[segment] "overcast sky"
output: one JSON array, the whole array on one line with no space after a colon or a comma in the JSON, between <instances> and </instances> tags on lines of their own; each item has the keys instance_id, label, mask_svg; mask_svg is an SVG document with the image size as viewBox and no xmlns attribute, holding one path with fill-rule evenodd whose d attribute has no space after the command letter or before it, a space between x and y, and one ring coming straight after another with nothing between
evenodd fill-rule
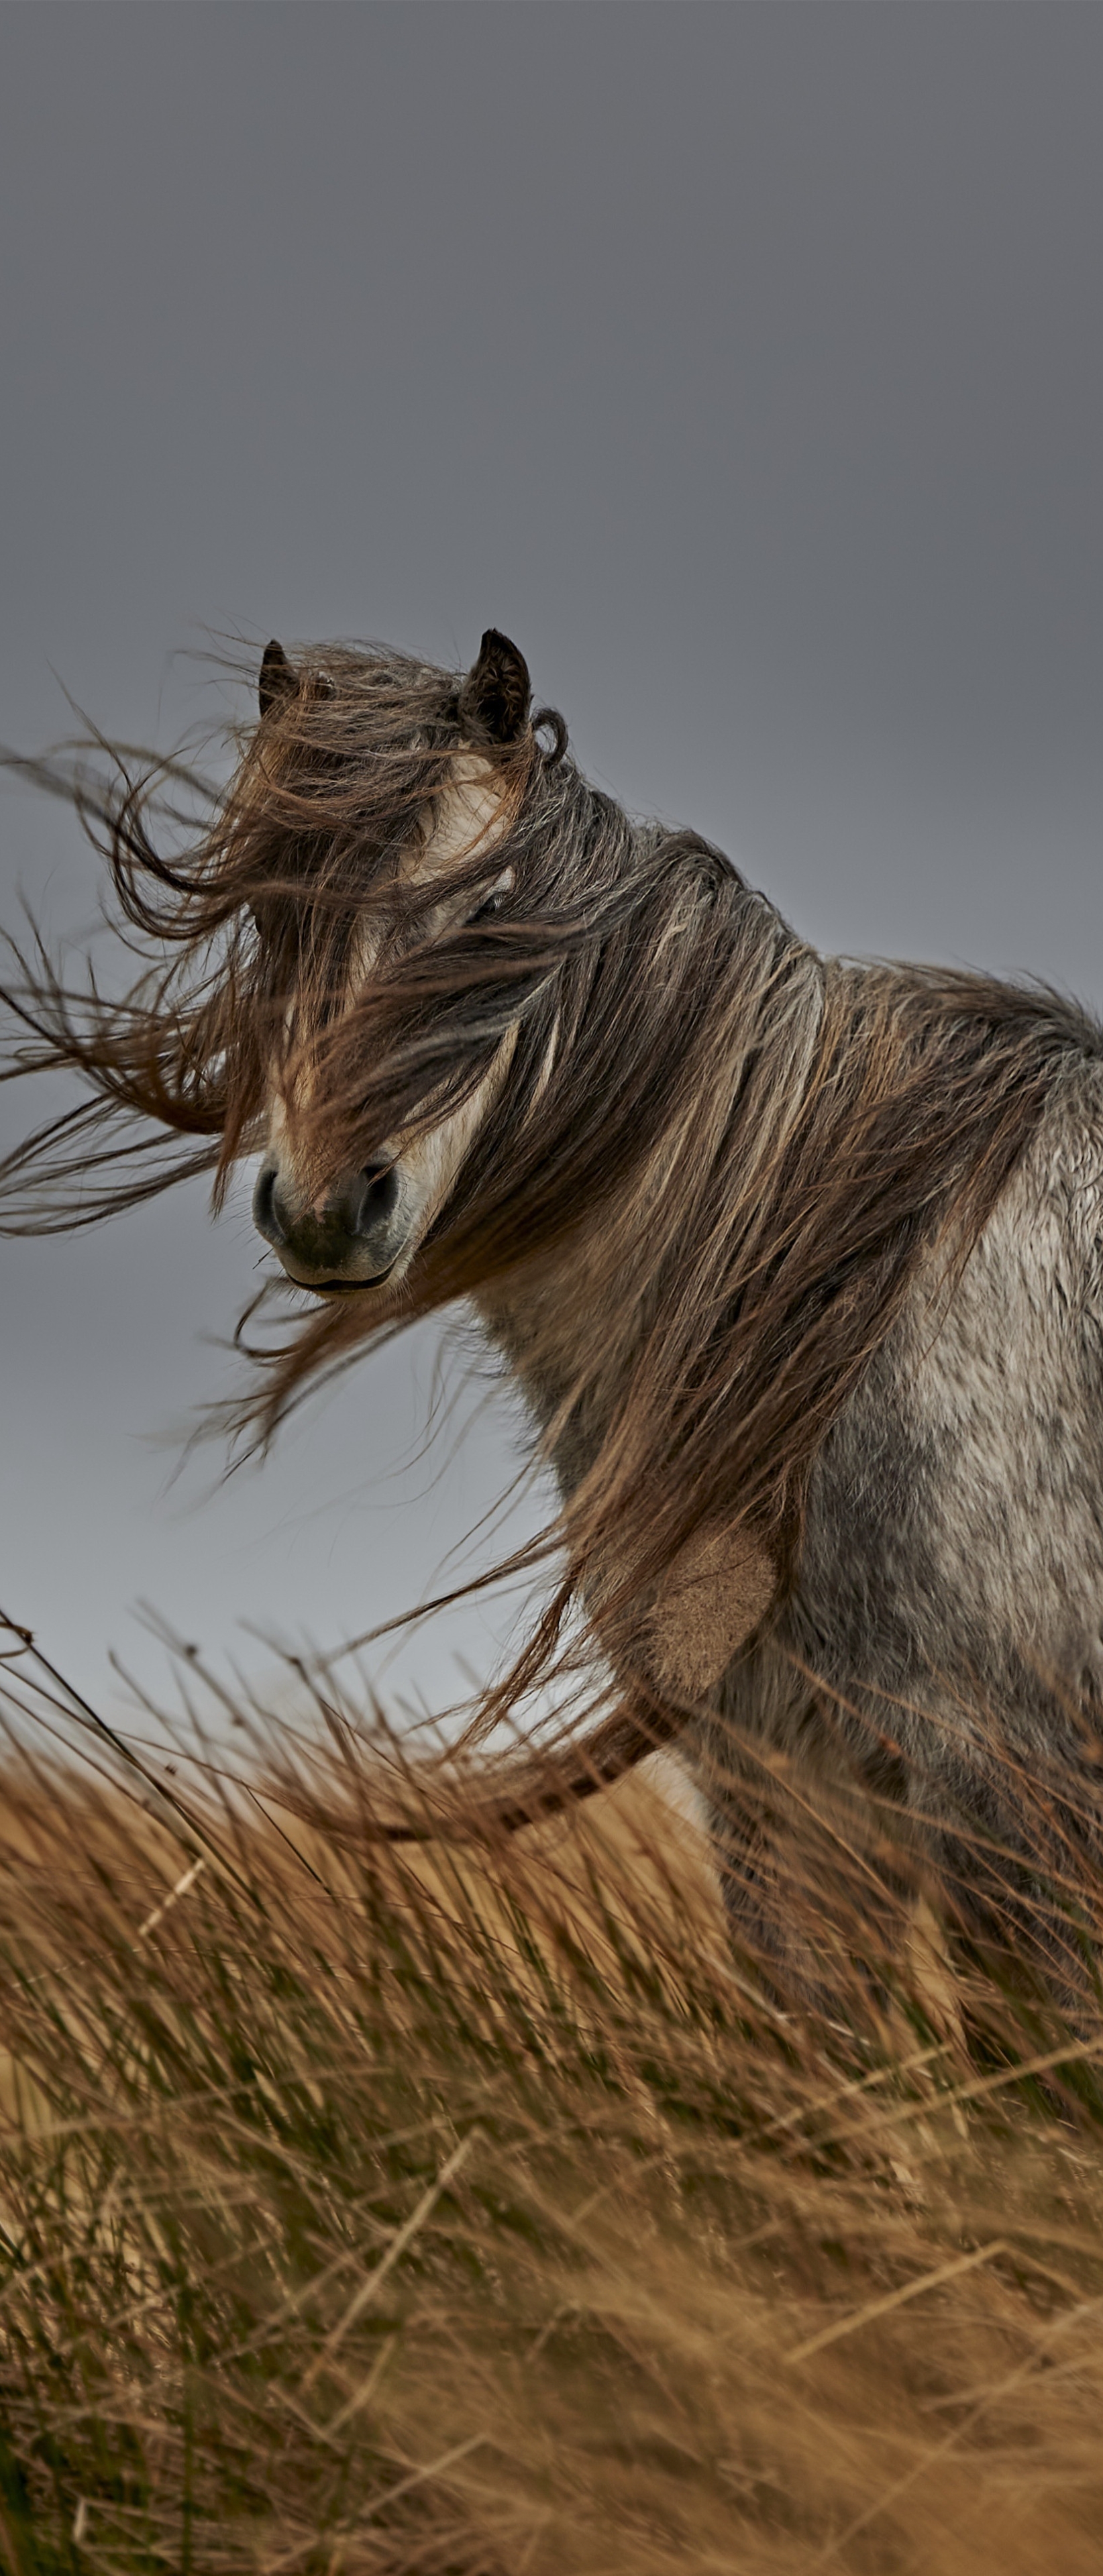
<instances>
[{"instance_id":1,"label":"overcast sky","mask_svg":"<svg viewBox=\"0 0 1103 2576\"><path fill-rule=\"evenodd\" d=\"M208 635L379 636L451 663L470 658L488 622L514 633L588 770L630 804L702 827L821 944L1038 971L1103 1002L1103 9L994 0L395 0L171 0L163 6L29 1L0 13L3 493L0 737L33 751L67 728L66 689L109 734L162 743L227 705L195 657ZM4 1354L0 1600L99 1689L109 1646L157 1673L130 1611L141 1596L214 1652L264 1661L237 1621L333 1642L422 1593L444 1553L517 1464L500 1420L413 1462L432 1352L391 1355L350 1379L264 1469L209 1495L213 1456L171 1488L172 1430L223 1377L212 1347L254 1285L257 1248L241 1205L213 1230L197 1192L80 1239L0 1245ZM93 913L94 875L63 812L0 792L3 920L25 888L59 931ZM447 1694L458 1629L410 1646L403 1666L434 1702Z\"/></svg>"}]
</instances>

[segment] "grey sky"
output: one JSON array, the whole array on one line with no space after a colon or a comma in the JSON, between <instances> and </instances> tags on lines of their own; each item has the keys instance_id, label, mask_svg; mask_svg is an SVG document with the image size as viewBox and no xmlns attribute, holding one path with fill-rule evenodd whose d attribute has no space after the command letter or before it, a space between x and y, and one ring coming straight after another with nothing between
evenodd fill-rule
<instances>
[{"instance_id":1,"label":"grey sky","mask_svg":"<svg viewBox=\"0 0 1103 2576\"><path fill-rule=\"evenodd\" d=\"M513 631L587 766L628 801L709 831L823 945L956 957L1047 974L1103 1000L1103 14L1098 7L929 0L673 0L673 6L504 0L141 6L53 1L0 15L4 519L0 734L32 749L66 728L60 681L110 733L165 741L221 702L188 650L205 632L381 635L446 660L470 657L488 621ZM402 1467L421 1413L415 1366L393 1357L352 1380L264 1472L202 1502L205 1469L164 1492L171 1453L145 1441L217 1384L221 1364L197 1336L228 1327L252 1281L255 1249L240 1208L213 1234L196 1195L75 1242L0 1245L5 1363L0 1595L93 1682L111 1641L155 1671L127 1616L138 1594L216 1648L233 1646L238 1614L333 1640L412 1597L512 1462L489 1423L438 1490L434 1461ZM93 878L63 815L8 791L0 804L4 920L22 881L60 927L91 915ZM405 1659L431 1695L445 1688L445 1649L430 1639Z\"/></svg>"}]
</instances>

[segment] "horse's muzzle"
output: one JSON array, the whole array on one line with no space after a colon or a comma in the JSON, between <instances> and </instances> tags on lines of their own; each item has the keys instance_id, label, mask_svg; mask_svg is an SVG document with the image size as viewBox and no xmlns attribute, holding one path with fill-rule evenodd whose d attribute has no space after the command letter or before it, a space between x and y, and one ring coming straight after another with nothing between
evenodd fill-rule
<instances>
[{"instance_id":1,"label":"horse's muzzle","mask_svg":"<svg viewBox=\"0 0 1103 2576\"><path fill-rule=\"evenodd\" d=\"M324 1199L312 1205L298 1205L276 1162L265 1162L258 1176L253 1197L253 1218L259 1232L277 1253L289 1276L299 1284L317 1289L363 1287L384 1279L406 1247L411 1229L401 1171L393 1160L340 1176Z\"/></svg>"}]
</instances>

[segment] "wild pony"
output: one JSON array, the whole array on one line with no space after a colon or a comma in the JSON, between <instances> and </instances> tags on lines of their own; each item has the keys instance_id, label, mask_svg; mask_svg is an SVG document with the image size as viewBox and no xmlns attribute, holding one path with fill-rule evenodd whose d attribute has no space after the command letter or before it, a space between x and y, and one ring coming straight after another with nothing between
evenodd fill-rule
<instances>
[{"instance_id":1,"label":"wild pony","mask_svg":"<svg viewBox=\"0 0 1103 2576\"><path fill-rule=\"evenodd\" d=\"M1025 1917L1073 1851L1095 1853L1096 1716L1103 1686L1103 1031L1055 993L950 970L823 959L696 833L636 821L578 774L559 715L532 709L520 651L493 629L464 678L376 646L264 652L258 716L229 785L197 813L198 781L174 763L93 772L80 757L38 765L42 782L71 796L109 863L123 926L143 971L122 999L64 985L39 949L6 991L20 1035L12 1070L74 1071L89 1097L14 1153L2 1174L12 1230L84 1224L194 1172L211 1171L217 1201L238 1158L260 1154L255 1221L308 1307L240 1413L263 1440L310 1381L428 1312L466 1299L518 1382L561 1492L562 1575L518 1662L481 1713L492 1718L552 1668L581 1604L596 1677L590 1729L506 1798L513 1820L597 1785L678 1732L711 1767L730 1905L779 1952L785 1927L767 1926L771 1803L753 1788L766 1775L853 1782L904 1820L949 1878L967 1921L1006 1901L1011 1864Z\"/></svg>"}]
</instances>

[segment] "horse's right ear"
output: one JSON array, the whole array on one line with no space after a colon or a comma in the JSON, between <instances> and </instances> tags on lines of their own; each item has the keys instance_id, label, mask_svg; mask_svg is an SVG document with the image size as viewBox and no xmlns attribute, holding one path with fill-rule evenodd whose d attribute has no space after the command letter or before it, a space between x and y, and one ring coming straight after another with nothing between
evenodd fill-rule
<instances>
[{"instance_id":1,"label":"horse's right ear","mask_svg":"<svg viewBox=\"0 0 1103 2576\"><path fill-rule=\"evenodd\" d=\"M516 741L527 727L530 701L530 679L523 656L510 639L494 628L484 632L478 657L463 683L459 695L460 720L475 739L488 740L506 746Z\"/></svg>"},{"instance_id":2,"label":"horse's right ear","mask_svg":"<svg viewBox=\"0 0 1103 2576\"><path fill-rule=\"evenodd\" d=\"M264 717L275 704L298 693L299 683L298 676L278 640L272 638L265 648L260 667L258 689L260 716Z\"/></svg>"}]
</instances>

